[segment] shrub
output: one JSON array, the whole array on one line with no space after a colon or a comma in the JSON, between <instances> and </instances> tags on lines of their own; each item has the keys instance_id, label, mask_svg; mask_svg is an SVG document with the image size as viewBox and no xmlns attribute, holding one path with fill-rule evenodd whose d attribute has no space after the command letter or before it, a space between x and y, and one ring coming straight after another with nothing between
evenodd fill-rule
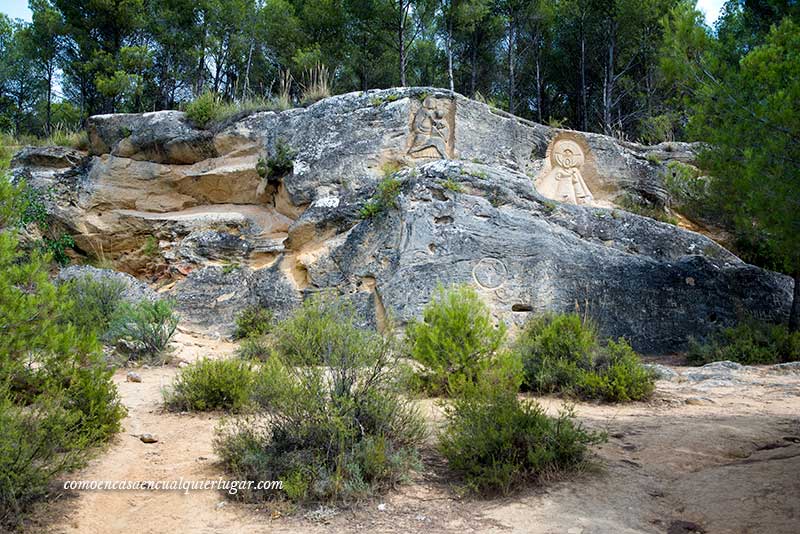
<instances>
[{"instance_id":1,"label":"shrub","mask_svg":"<svg viewBox=\"0 0 800 534\"><path fill-rule=\"evenodd\" d=\"M524 327L514 344L513 351L517 357L521 359L525 374L524 386L532 391L542 393L563 393L589 399L599 399L611 402L622 402L645 399L651 395L654 389L654 375L642 365L639 357L622 337L616 342L611 340L604 346L599 343L595 326L590 323L586 323L576 314L549 314L532 318Z\"/></svg>"},{"instance_id":2,"label":"shrub","mask_svg":"<svg viewBox=\"0 0 800 534\"><path fill-rule=\"evenodd\" d=\"M55 476L83 465L86 458L86 449L90 444L86 439L76 435L69 430L78 423L80 413L64 410L59 402L44 395L36 404L21 406L13 401L13 397L7 389L1 389L0 397L0 474L0 526L17 524L30 504L47 493L49 484Z\"/></svg>"},{"instance_id":3,"label":"shrub","mask_svg":"<svg viewBox=\"0 0 800 534\"><path fill-rule=\"evenodd\" d=\"M261 336L268 334L272 327L273 315L272 311L266 308L259 306L249 306L240 312L236 318L236 329L233 336L238 339Z\"/></svg>"},{"instance_id":4,"label":"shrub","mask_svg":"<svg viewBox=\"0 0 800 534\"><path fill-rule=\"evenodd\" d=\"M311 326L311 348L300 352L290 343L288 354L300 362L322 362L326 367L285 365L278 359L267 361L260 372L254 396L270 412L230 420L220 427L214 447L231 475L237 479L283 480L286 498L298 502L352 501L399 482L417 462L417 447L424 436L424 424L414 408L399 397L393 386L394 340L353 326L351 314L328 315L329 310L346 309L346 305L327 299L314 299L291 318L279 325L277 332L284 331L284 324L291 323L290 329L296 330L301 322ZM268 498L268 495L249 492L239 496L248 499ZM314 328L324 316L324 328ZM314 320L307 322L309 314Z\"/></svg>"},{"instance_id":5,"label":"shrub","mask_svg":"<svg viewBox=\"0 0 800 534\"><path fill-rule=\"evenodd\" d=\"M234 411L238 411L248 406L253 385L254 373L250 363L237 359L202 359L181 370L174 382L171 389L164 392L165 405L171 410L180 411L187 410L202 411L219 409Z\"/></svg>"},{"instance_id":6,"label":"shrub","mask_svg":"<svg viewBox=\"0 0 800 534\"><path fill-rule=\"evenodd\" d=\"M119 280L111 279L104 279L96 280L89 275L69 281L66 285L70 297L76 304L73 315L68 319L72 324L83 330L95 332L98 337L103 337L107 332L112 320L122 302L123 294L125 290L125 284Z\"/></svg>"},{"instance_id":7,"label":"shrub","mask_svg":"<svg viewBox=\"0 0 800 534\"><path fill-rule=\"evenodd\" d=\"M211 123L220 118L223 105L219 96L212 91L208 90L202 93L186 106L186 115L198 128L205 128Z\"/></svg>"},{"instance_id":8,"label":"shrub","mask_svg":"<svg viewBox=\"0 0 800 534\"><path fill-rule=\"evenodd\" d=\"M379 339L374 333L357 327L355 323L355 314L351 304L324 293L309 297L292 315L279 324L274 333L274 347L278 355L289 365L336 365L339 361L372 349L376 350Z\"/></svg>"},{"instance_id":9,"label":"shrub","mask_svg":"<svg viewBox=\"0 0 800 534\"><path fill-rule=\"evenodd\" d=\"M462 382L472 382L483 370L497 362L497 355L505 340L506 332L504 323L495 328L488 309L474 289L465 285L445 289L439 286L434 294L432 300L423 311L423 321L411 321L406 331L411 357L426 367L417 374L422 388L430 394L450 394L452 388L460 386Z\"/></svg>"},{"instance_id":10,"label":"shrub","mask_svg":"<svg viewBox=\"0 0 800 534\"><path fill-rule=\"evenodd\" d=\"M260 158L257 164L257 171L260 177L270 180L276 180L292 172L294 167L294 159L297 153L280 137L276 143L274 151L267 159Z\"/></svg>"},{"instance_id":11,"label":"shrub","mask_svg":"<svg viewBox=\"0 0 800 534\"><path fill-rule=\"evenodd\" d=\"M38 251L21 252L13 230L5 225L17 223L25 203L19 195L20 190L0 179L0 323L4 332L0 339L0 527L18 522L29 504L44 493L53 478L83 463L88 448L117 432L124 412L105 364L93 331L80 328L70 322L76 311L76 304L70 297L67 286L54 286L49 279L50 265Z\"/></svg>"},{"instance_id":12,"label":"shrub","mask_svg":"<svg viewBox=\"0 0 800 534\"><path fill-rule=\"evenodd\" d=\"M599 358L599 362L594 371L580 373L576 387L578 394L586 398L600 399L609 402L624 402L647 399L652 395L654 388L654 378L653 373L642 365L639 357L624 339L620 338L617 342L610 340Z\"/></svg>"},{"instance_id":13,"label":"shrub","mask_svg":"<svg viewBox=\"0 0 800 534\"><path fill-rule=\"evenodd\" d=\"M476 386L465 388L445 411L446 424L439 438L439 450L447 460L449 468L463 477L468 489L480 493L508 493L523 482L540 480L566 471L578 469L586 462L587 446L605 440L603 435L588 431L574 421L574 413L568 409L551 418L536 402L520 401L514 389L495 382L487 381Z\"/></svg>"},{"instance_id":14,"label":"shrub","mask_svg":"<svg viewBox=\"0 0 800 534\"><path fill-rule=\"evenodd\" d=\"M149 301L145 300L135 304L121 303L110 327L108 335L108 340L115 345L120 352L133 360L151 360L166 359L166 354L169 343L176 330L179 319L174 312L174 304L166 300Z\"/></svg>"},{"instance_id":15,"label":"shrub","mask_svg":"<svg viewBox=\"0 0 800 534\"><path fill-rule=\"evenodd\" d=\"M269 358L272 353L272 345L266 336L256 336L243 339L237 349L236 353L239 358L246 360L265 360Z\"/></svg>"},{"instance_id":16,"label":"shrub","mask_svg":"<svg viewBox=\"0 0 800 534\"><path fill-rule=\"evenodd\" d=\"M778 325L748 320L735 326L724 329L714 336L705 344L700 343L695 340L691 340L687 358L690 364L701 365L712 362L728 360L744 364L773 364L794 361L800 361L800 332L791 333L785 325Z\"/></svg>"},{"instance_id":17,"label":"shrub","mask_svg":"<svg viewBox=\"0 0 800 534\"><path fill-rule=\"evenodd\" d=\"M590 323L585 323L578 314L546 314L531 319L526 324L515 342L514 350L521 358L525 374L525 383L528 388L537 392L549 393L559 391L575 383L581 370L591 370L594 365L594 350L597 344L596 328Z\"/></svg>"}]
</instances>

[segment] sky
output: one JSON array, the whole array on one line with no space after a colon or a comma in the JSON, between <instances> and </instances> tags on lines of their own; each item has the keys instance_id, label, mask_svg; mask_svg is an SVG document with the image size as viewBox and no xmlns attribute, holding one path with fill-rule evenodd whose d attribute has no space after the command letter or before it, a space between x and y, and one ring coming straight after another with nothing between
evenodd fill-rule
<instances>
[{"instance_id":1,"label":"sky","mask_svg":"<svg viewBox=\"0 0 800 534\"><path fill-rule=\"evenodd\" d=\"M31 13L28 7L28 0L0 0L0 12L7 14L11 19L20 18L24 20L30 21L31 17ZM704 13L707 24L712 27L725 0L698 0L698 8Z\"/></svg>"},{"instance_id":2,"label":"sky","mask_svg":"<svg viewBox=\"0 0 800 534\"><path fill-rule=\"evenodd\" d=\"M0 12L4 13L12 19L20 18L27 21L31 21L31 13L28 7L28 0L0 0Z\"/></svg>"}]
</instances>

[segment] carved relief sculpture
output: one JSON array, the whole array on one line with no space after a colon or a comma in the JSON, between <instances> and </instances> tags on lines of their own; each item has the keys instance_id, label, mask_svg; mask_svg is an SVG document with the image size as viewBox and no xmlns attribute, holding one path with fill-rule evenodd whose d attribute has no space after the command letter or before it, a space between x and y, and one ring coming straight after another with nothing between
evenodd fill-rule
<instances>
[{"instance_id":1,"label":"carved relief sculpture","mask_svg":"<svg viewBox=\"0 0 800 534\"><path fill-rule=\"evenodd\" d=\"M424 158L445 159L450 158L452 129L452 108L453 103L451 99L437 99L431 96L427 96L420 107L413 116L411 127L411 140L408 154L415 158Z\"/></svg>"},{"instance_id":2,"label":"carved relief sculpture","mask_svg":"<svg viewBox=\"0 0 800 534\"><path fill-rule=\"evenodd\" d=\"M575 204L594 204L594 198L581 173L585 158L583 149L577 142L571 139L557 139L553 144L550 150L550 170L536 181L536 189L544 196L553 200Z\"/></svg>"}]
</instances>

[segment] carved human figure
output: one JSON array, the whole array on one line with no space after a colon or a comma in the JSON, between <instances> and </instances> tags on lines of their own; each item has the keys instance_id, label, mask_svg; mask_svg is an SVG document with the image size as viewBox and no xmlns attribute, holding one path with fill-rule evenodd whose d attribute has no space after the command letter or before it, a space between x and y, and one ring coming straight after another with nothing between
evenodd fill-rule
<instances>
[{"instance_id":1,"label":"carved human figure","mask_svg":"<svg viewBox=\"0 0 800 534\"><path fill-rule=\"evenodd\" d=\"M413 156L420 157L447 158L447 144L450 134L450 128L447 123L446 112L439 107L436 100L429 95L424 100L422 105L414 117L412 127L412 141L408 153Z\"/></svg>"},{"instance_id":2,"label":"carved human figure","mask_svg":"<svg viewBox=\"0 0 800 534\"><path fill-rule=\"evenodd\" d=\"M555 142L551 150L551 170L536 182L536 189L544 196L551 199L574 204L593 204L594 198L585 181L580 171L584 161L584 153L576 142L569 139L563 139Z\"/></svg>"}]
</instances>

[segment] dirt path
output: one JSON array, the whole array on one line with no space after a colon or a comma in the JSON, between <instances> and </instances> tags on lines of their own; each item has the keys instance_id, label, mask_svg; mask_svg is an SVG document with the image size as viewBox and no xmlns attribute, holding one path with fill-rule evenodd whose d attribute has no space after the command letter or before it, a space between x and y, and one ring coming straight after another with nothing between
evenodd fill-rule
<instances>
[{"instance_id":1,"label":"dirt path","mask_svg":"<svg viewBox=\"0 0 800 534\"><path fill-rule=\"evenodd\" d=\"M433 453L427 454L425 470L389 495L351 510L320 510L275 518L271 506L253 507L232 502L216 491L171 492L165 491L86 491L66 493L57 503L45 506L35 530L53 533L298 532L504 532L589 534L594 533L687 532L692 523L711 533L797 533L800 515L800 369L784 370L710 368L702 370L672 367L683 376L659 382L654 401L622 407L579 403L577 416L589 426L608 430L610 442L596 449L598 469L540 488L532 488L509 497L488 501L459 497L442 464ZM163 413L160 389L171 381L177 371L176 367L141 369L142 383L126 382L122 369L114 376L129 412L123 431L109 448L73 479L98 480L202 480L223 477L212 448L213 431L220 415ZM179 357L189 361L201 356L224 356L234 351L232 344L182 332L178 337ZM145 444L134 436L146 432L156 434L159 443ZM422 401L422 409L435 420L439 411L431 401ZM547 398L540 401L552 411L561 407L559 400Z\"/></svg>"}]
</instances>

